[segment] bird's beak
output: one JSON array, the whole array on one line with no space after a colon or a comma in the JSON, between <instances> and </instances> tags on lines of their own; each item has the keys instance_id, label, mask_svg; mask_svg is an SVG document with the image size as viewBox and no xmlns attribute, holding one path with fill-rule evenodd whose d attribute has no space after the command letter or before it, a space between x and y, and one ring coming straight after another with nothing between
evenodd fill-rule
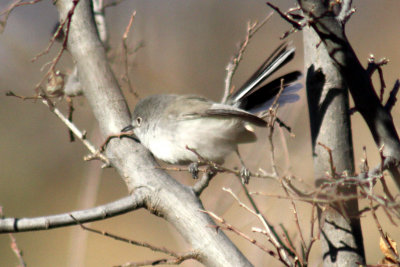
<instances>
[{"instance_id":1,"label":"bird's beak","mask_svg":"<svg viewBox=\"0 0 400 267\"><path fill-rule=\"evenodd\" d=\"M129 125L125 127L120 131L123 132L128 132L134 129L134 127L135 126Z\"/></svg>"}]
</instances>

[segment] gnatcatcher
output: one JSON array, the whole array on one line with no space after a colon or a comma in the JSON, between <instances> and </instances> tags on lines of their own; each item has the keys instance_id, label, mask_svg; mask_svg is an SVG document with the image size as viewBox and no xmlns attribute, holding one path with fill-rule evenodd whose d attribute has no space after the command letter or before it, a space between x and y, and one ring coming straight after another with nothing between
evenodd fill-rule
<instances>
[{"instance_id":1,"label":"gnatcatcher","mask_svg":"<svg viewBox=\"0 0 400 267\"><path fill-rule=\"evenodd\" d=\"M150 150L155 157L168 163L175 164L188 164L198 161L198 156L187 148L193 149L205 159L221 164L227 155L238 150L238 144L253 142L257 139L251 125L266 126L266 122L256 115L268 109L273 101L275 96L280 90L281 79L284 79L285 88L278 101L280 104L297 101L299 97L296 93L302 86L294 83L302 73L296 71L286 74L263 86L259 86L264 80L294 57L295 49L282 43L260 67L255 73L242 87L229 97L226 103L217 103L199 96L162 94L149 96L139 101L134 110L131 125L124 128L122 132L132 130L143 145Z\"/></svg>"}]
</instances>

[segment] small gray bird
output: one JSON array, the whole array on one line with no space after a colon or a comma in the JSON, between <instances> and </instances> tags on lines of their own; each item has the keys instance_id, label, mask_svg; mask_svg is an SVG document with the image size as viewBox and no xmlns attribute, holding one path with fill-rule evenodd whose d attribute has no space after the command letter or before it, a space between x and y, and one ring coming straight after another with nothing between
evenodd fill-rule
<instances>
[{"instance_id":1,"label":"small gray bird","mask_svg":"<svg viewBox=\"0 0 400 267\"><path fill-rule=\"evenodd\" d=\"M297 101L300 97L295 93L302 87L298 84L293 84L299 77L301 73L297 71L284 75L265 85L260 86L263 81L293 58L295 50L282 43L274 52L260 67L252 77L236 92L230 96L226 103L217 103L199 96L162 94L149 96L139 101L134 110L132 117L132 123L123 129L122 132L132 130L143 145L150 150L155 157L168 163L175 164L186 164L199 161L197 155L186 148L193 149L204 158L220 164L224 162L225 157L238 150L238 144L247 143L257 141L251 125L266 127L266 122L255 114L263 111L269 108L280 88L281 78L285 83L285 89L279 99L280 104Z\"/></svg>"}]
</instances>

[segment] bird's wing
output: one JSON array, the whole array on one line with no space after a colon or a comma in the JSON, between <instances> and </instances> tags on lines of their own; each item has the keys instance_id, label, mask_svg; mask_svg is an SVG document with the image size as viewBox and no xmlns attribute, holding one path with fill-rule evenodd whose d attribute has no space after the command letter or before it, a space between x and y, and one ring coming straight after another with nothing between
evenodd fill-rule
<instances>
[{"instance_id":1,"label":"bird's wing","mask_svg":"<svg viewBox=\"0 0 400 267\"><path fill-rule=\"evenodd\" d=\"M224 118L228 119L235 118L251 123L257 126L266 126L266 122L262 119L250 113L238 108L229 105L217 103L211 101L204 98L199 97L195 96L183 96L178 98L176 104L171 106L171 110L178 105L180 108L180 113L179 118L185 120L198 118L203 117L203 118L212 117Z\"/></svg>"}]
</instances>

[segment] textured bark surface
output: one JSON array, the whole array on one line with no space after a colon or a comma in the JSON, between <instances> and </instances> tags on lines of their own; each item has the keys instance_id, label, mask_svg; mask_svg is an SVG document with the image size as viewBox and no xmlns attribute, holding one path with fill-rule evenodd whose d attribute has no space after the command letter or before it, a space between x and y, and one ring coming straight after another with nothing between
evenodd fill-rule
<instances>
[{"instance_id":1,"label":"textured bark surface","mask_svg":"<svg viewBox=\"0 0 400 267\"><path fill-rule=\"evenodd\" d=\"M354 163L351 134L351 127L348 112L348 93L342 78L332 63L323 45L316 47L320 39L312 29L304 29L305 57L307 76L306 81L312 137L314 169L317 185L331 168L329 154L322 146L318 145L319 142L332 149L333 161L338 173L346 171L350 174L354 172ZM332 208L325 211L322 225L322 247L324 266L352 266L359 262L364 262L363 244L360 221L356 218L350 220ZM346 202L345 210L350 215L358 215L358 204L356 200ZM342 188L348 195L357 193L355 188Z\"/></svg>"},{"instance_id":2,"label":"textured bark surface","mask_svg":"<svg viewBox=\"0 0 400 267\"><path fill-rule=\"evenodd\" d=\"M376 93L370 77L368 73L362 66L350 44L345 34L345 24L348 18L352 1L349 0L343 1L341 13L336 14L332 9L330 4L336 1L307 0L298 1L301 6L304 13L312 16L312 22L311 27L316 31L330 58L345 82L353 98L356 110L361 114L368 126L378 148L382 148L383 155L386 157L384 168L390 171L396 184L400 189L400 172L399 168L400 156L400 140L394 125L392 117L389 110L381 103Z\"/></svg>"},{"instance_id":3,"label":"textured bark surface","mask_svg":"<svg viewBox=\"0 0 400 267\"><path fill-rule=\"evenodd\" d=\"M199 261L208 266L252 266L231 242L222 231L217 231L211 226L215 224L208 216L200 211L203 207L199 199L191 188L180 184L163 171L157 168L157 164L154 159L144 147L139 144L125 138L121 140L112 140L107 148L106 153L112 164L124 180L130 192L134 195L140 192L144 197L144 206L151 212L165 219L173 225L199 255ZM104 49L98 38L90 6L90 0L81 0L74 13L71 24L68 42L68 48L78 68L79 78L85 95L99 124L103 136L119 133L122 128L129 124L130 120L128 107L112 71L108 65ZM60 0L56 3L61 19L65 17L72 4L71 0Z\"/></svg>"},{"instance_id":4,"label":"textured bark surface","mask_svg":"<svg viewBox=\"0 0 400 267\"><path fill-rule=\"evenodd\" d=\"M321 143L332 149L333 161L337 174L345 171L351 176L354 172L354 162L353 147L351 135L351 125L349 115L349 103L348 90L345 78L339 70L337 65L332 59L320 37L312 28L304 28L303 32L305 57L307 95L308 99L311 130L314 166L314 174L318 185L331 169L329 154L327 150L317 143ZM321 239L324 266L355 266L359 263L364 263L365 259L361 227L358 217L358 203L356 199L344 202L341 212L331 207L324 211L320 211L320 223L322 227ZM357 194L356 187L343 187L339 189L345 194L352 195ZM299 1L304 5L314 1ZM331 26L337 27L337 24Z\"/></svg>"}]
</instances>

